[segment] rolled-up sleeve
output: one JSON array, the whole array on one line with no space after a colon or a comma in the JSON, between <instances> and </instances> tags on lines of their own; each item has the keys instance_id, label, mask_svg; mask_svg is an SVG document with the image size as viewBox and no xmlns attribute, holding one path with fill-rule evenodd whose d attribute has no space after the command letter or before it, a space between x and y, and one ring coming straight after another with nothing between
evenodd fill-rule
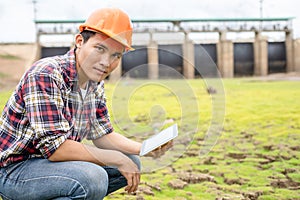
<instances>
[{"instance_id":1,"label":"rolled-up sleeve","mask_svg":"<svg viewBox=\"0 0 300 200\"><path fill-rule=\"evenodd\" d=\"M63 115L64 103L61 96L61 93L56 80L49 74L30 74L25 81L23 88L24 95L24 99L26 106L26 110L29 121L34 132L34 136L33 143L36 149L38 149L45 158L49 158L62 143L67 139L70 129L69 123L68 122Z\"/></svg>"}]
</instances>

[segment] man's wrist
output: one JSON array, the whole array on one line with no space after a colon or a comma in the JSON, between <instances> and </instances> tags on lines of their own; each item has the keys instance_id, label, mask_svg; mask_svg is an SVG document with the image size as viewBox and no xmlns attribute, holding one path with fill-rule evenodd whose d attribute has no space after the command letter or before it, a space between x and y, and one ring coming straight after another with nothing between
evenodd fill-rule
<instances>
[{"instance_id":1,"label":"man's wrist","mask_svg":"<svg viewBox=\"0 0 300 200\"><path fill-rule=\"evenodd\" d=\"M141 150L142 144L142 143L137 142L137 143L136 147L137 145L135 154L138 155L139 155Z\"/></svg>"}]
</instances>

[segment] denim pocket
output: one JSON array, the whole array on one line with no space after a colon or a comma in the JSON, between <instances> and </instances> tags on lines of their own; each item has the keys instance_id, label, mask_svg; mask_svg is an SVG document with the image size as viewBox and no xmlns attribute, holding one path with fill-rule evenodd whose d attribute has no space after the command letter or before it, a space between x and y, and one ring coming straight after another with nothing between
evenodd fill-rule
<instances>
[{"instance_id":1,"label":"denim pocket","mask_svg":"<svg viewBox=\"0 0 300 200\"><path fill-rule=\"evenodd\" d=\"M3 175L4 177L5 169L2 167L0 167L0 179Z\"/></svg>"},{"instance_id":2,"label":"denim pocket","mask_svg":"<svg viewBox=\"0 0 300 200\"><path fill-rule=\"evenodd\" d=\"M28 160L23 160L25 161L21 161L16 163L11 164L8 166L4 168L8 176L10 174L19 167L27 161Z\"/></svg>"}]
</instances>

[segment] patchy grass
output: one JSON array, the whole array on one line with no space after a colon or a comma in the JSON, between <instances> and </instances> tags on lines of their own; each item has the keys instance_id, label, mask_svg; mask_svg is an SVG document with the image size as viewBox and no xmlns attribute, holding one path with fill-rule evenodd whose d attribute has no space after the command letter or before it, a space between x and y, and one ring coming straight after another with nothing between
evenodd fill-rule
<instances>
[{"instance_id":1,"label":"patchy grass","mask_svg":"<svg viewBox=\"0 0 300 200\"><path fill-rule=\"evenodd\" d=\"M0 58L10 60L20 60L21 58L17 56L10 54L0 54Z\"/></svg>"},{"instance_id":2,"label":"patchy grass","mask_svg":"<svg viewBox=\"0 0 300 200\"><path fill-rule=\"evenodd\" d=\"M277 199L299 199L300 179L300 149L299 145L300 137L300 82L292 81L255 81L251 79L223 79L226 98L226 112L222 134L217 140L215 145L207 155L199 157L199 152L204 144L204 140L212 118L212 100L217 94L208 94L205 85L202 80L169 80L160 84L143 85L140 81L133 81L120 84L106 84L107 102L116 131L141 141L147 133L153 132L152 128L156 126L160 129L164 126L160 122L169 121L178 123L181 133L198 126L198 130L188 143L181 137L179 141L186 148L179 158L152 173L143 173L140 188L136 195L126 195L122 189L108 196L107 199L135 199L143 197L145 199L213 199L256 199L260 200ZM1 92L0 97L0 108L3 108L4 104L9 97L10 92ZM176 189L169 183L173 181L186 182L185 186L180 189ZM204 175L209 175L212 179L200 179Z\"/></svg>"},{"instance_id":3,"label":"patchy grass","mask_svg":"<svg viewBox=\"0 0 300 200\"><path fill-rule=\"evenodd\" d=\"M205 86L201 80L192 80L188 81L194 93L199 106L199 129L182 157L167 167L150 174L143 174L142 178L141 191L135 196L128 196L121 190L109 196L108 199L135 199L140 195L147 199L215 199L219 198L236 199L299 199L300 180L298 175L300 171L299 151L300 131L300 103L300 82L280 81L267 82L250 79L229 79L224 81L224 85L226 97L226 112L223 132L213 149L205 157L201 157L196 153L200 150L211 119L211 99L215 96L207 94ZM171 98L165 99L159 90L152 91L148 90L136 92L135 104L130 104L129 112L136 116L140 113L148 114L150 104L161 100L165 109L178 110ZM195 183L190 183L182 189L175 189L169 186L170 180L178 179L179 173L188 173L193 175L208 174L214 177L214 182L206 181ZM160 185L162 191L157 191L152 187L153 195L146 195L143 188L149 185ZM182 119L181 112L173 112L169 116L175 119ZM112 98L114 85L108 85L108 99ZM192 125L196 125L195 119L191 116L189 120ZM189 110L192 116L196 116L192 108L182 108ZM180 81L174 81L174 84L180 85ZM126 86L121 90L126 94ZM192 98L187 96L183 101Z\"/></svg>"},{"instance_id":4,"label":"patchy grass","mask_svg":"<svg viewBox=\"0 0 300 200\"><path fill-rule=\"evenodd\" d=\"M7 75L3 73L0 72L0 78L6 77Z\"/></svg>"}]
</instances>

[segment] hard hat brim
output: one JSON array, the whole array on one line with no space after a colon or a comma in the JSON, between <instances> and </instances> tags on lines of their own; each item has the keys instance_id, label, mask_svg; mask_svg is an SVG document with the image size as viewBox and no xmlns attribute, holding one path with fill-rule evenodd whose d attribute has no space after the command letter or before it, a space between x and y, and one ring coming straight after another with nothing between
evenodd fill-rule
<instances>
[{"instance_id":1,"label":"hard hat brim","mask_svg":"<svg viewBox=\"0 0 300 200\"><path fill-rule=\"evenodd\" d=\"M110 38L118 42L124 46L125 48L126 53L127 51L131 51L136 50L130 46L121 36L117 35L114 34L109 31L103 30L100 31L95 28L89 27L88 27L83 24L79 28L81 32L84 30L91 31L96 33L100 33L104 34Z\"/></svg>"}]
</instances>

